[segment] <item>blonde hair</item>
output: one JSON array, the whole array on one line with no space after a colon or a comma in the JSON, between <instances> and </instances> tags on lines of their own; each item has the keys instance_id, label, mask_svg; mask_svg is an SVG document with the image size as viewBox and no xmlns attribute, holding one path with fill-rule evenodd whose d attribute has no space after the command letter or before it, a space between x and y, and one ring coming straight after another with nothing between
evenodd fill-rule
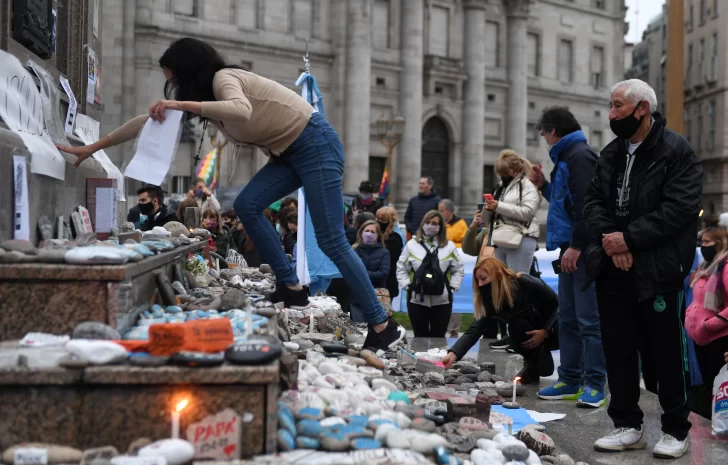
<instances>
[{"instance_id":1,"label":"blonde hair","mask_svg":"<svg viewBox=\"0 0 728 465\"><path fill-rule=\"evenodd\" d=\"M356 240L355 244L351 248L356 249L360 247L362 243L362 236L365 229L370 225L374 225L376 229L378 241L384 247L384 241L381 230L377 222L373 220L368 220L362 224L357 233Z\"/></svg>"},{"instance_id":2,"label":"blonde hair","mask_svg":"<svg viewBox=\"0 0 728 465\"><path fill-rule=\"evenodd\" d=\"M507 176L509 172L513 172L515 177L522 174L527 178L530 176L533 170L533 165L526 159L520 156L514 151L510 149L506 149L501 151L497 160L495 168L497 176Z\"/></svg>"},{"instance_id":3,"label":"blonde hair","mask_svg":"<svg viewBox=\"0 0 728 465\"><path fill-rule=\"evenodd\" d=\"M438 248L444 248L448 243L445 219L438 210L431 210L426 213L422 220L415 237L416 241L420 243L424 242L426 237L423 230L426 223L430 221L434 217L438 217L440 224L439 234L436 236L438 241Z\"/></svg>"},{"instance_id":4,"label":"blonde hair","mask_svg":"<svg viewBox=\"0 0 728 465\"><path fill-rule=\"evenodd\" d=\"M493 306L496 312L500 311L506 302L508 306L512 306L514 301L514 292L515 282L522 273L516 273L509 269L504 263L493 257L489 257L479 261L474 268L472 281L474 297L474 311L476 320L488 316L480 291L478 281L476 274L477 270L482 269L486 271L491 280Z\"/></svg>"},{"instance_id":5,"label":"blonde hair","mask_svg":"<svg viewBox=\"0 0 728 465\"><path fill-rule=\"evenodd\" d=\"M392 207L387 206L381 208L377 210L376 215L377 220L388 223L386 230L382 231L382 236L385 241L394 230L395 227L398 223L398 216L396 210Z\"/></svg>"}]
</instances>

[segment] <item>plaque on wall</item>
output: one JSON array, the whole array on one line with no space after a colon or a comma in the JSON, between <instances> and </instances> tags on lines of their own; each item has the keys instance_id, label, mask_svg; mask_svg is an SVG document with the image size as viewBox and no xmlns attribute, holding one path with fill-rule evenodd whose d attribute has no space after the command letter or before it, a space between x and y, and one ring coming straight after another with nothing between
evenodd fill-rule
<instances>
[{"instance_id":1,"label":"plaque on wall","mask_svg":"<svg viewBox=\"0 0 728 465\"><path fill-rule=\"evenodd\" d=\"M48 59L52 57L53 49L53 21L52 0L13 0L13 32L12 37L42 59Z\"/></svg>"}]
</instances>

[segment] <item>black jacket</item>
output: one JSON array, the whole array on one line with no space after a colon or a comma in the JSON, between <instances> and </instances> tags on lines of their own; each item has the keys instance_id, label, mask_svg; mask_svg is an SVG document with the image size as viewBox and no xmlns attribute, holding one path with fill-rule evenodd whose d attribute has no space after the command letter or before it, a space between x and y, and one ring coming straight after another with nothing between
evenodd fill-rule
<instances>
[{"instance_id":1,"label":"black jacket","mask_svg":"<svg viewBox=\"0 0 728 465\"><path fill-rule=\"evenodd\" d=\"M140 230L145 231L149 231L158 226L162 227L169 222L178 221L178 219L175 213L169 210L166 204L162 204L162 205L158 212L155 214L148 216L145 222L141 226Z\"/></svg>"},{"instance_id":2,"label":"black jacket","mask_svg":"<svg viewBox=\"0 0 728 465\"><path fill-rule=\"evenodd\" d=\"M601 246L602 234L623 231L626 244L633 256L633 266L631 272L641 301L660 293L682 289L685 276L690 272L694 258L702 191L703 173L701 162L685 138L665 127L665 121L659 113L655 113L653 126L647 137L635 152L634 157L643 157L629 181L629 213L626 227L618 228L615 213L617 202L613 189L618 173L614 172L619 157L627 157L626 141L616 138L601 153L594 178L587 193L584 214L591 240L587 253L587 273L591 280L604 276L606 269L614 266L610 257L606 256Z\"/></svg>"},{"instance_id":3,"label":"black jacket","mask_svg":"<svg viewBox=\"0 0 728 465\"><path fill-rule=\"evenodd\" d=\"M410 199L405 215L405 221L407 232L413 235L416 234L423 219L426 213L432 210L438 210L438 206L441 199L434 189L430 194L424 194L420 193L416 196Z\"/></svg>"},{"instance_id":4,"label":"black jacket","mask_svg":"<svg viewBox=\"0 0 728 465\"><path fill-rule=\"evenodd\" d=\"M537 325L544 329L550 330L556 320L558 304L558 298L555 292L542 280L528 275L521 275L516 282L514 302L512 308L505 307L495 315L486 315L493 316L508 323L519 314L525 310L531 312L535 310L536 315L532 315L537 321ZM487 324L489 318L485 317L479 319L475 319L468 329L448 351L455 353L459 360L475 345L485 332ZM482 298L491 298L489 295Z\"/></svg>"},{"instance_id":5,"label":"black jacket","mask_svg":"<svg viewBox=\"0 0 728 465\"><path fill-rule=\"evenodd\" d=\"M404 246L401 236L393 230L385 241L385 248L389 251L390 261L390 270L386 282L386 286L389 291L391 297L393 298L399 295L399 286L396 275L396 267Z\"/></svg>"},{"instance_id":6,"label":"black jacket","mask_svg":"<svg viewBox=\"0 0 728 465\"><path fill-rule=\"evenodd\" d=\"M356 213L352 216L356 216L356 214L363 212L371 213L375 215L378 210L384 206L384 201L378 198L373 198L370 203L366 204L362 202L361 197L357 196L352 203L352 208Z\"/></svg>"},{"instance_id":7,"label":"black jacket","mask_svg":"<svg viewBox=\"0 0 728 465\"><path fill-rule=\"evenodd\" d=\"M368 273L368 275L374 288L385 288L387 277L390 271L390 258L388 250L384 248L380 243L375 245L360 245L355 251L362 261Z\"/></svg>"}]
</instances>

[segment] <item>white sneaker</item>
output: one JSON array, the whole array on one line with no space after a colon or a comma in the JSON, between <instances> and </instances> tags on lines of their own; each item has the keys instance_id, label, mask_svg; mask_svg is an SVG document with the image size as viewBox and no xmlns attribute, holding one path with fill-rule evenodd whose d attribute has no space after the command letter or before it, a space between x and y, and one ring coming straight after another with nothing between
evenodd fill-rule
<instances>
[{"instance_id":1,"label":"white sneaker","mask_svg":"<svg viewBox=\"0 0 728 465\"><path fill-rule=\"evenodd\" d=\"M687 438L681 441L671 435L663 433L660 440L656 445L653 451L653 456L657 458L669 459L681 457L688 451L688 440Z\"/></svg>"},{"instance_id":2,"label":"white sneaker","mask_svg":"<svg viewBox=\"0 0 728 465\"><path fill-rule=\"evenodd\" d=\"M623 427L614 430L608 435L597 440L594 445L595 450L601 452L612 452L623 451L631 449L643 449L648 445L644 439L644 427L641 431L633 428Z\"/></svg>"}]
</instances>

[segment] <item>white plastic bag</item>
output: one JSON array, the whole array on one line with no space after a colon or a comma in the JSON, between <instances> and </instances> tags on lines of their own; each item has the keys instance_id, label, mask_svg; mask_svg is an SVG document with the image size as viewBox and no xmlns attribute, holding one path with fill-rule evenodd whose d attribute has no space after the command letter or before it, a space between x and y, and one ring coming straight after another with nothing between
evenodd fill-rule
<instances>
[{"instance_id":1,"label":"white plastic bag","mask_svg":"<svg viewBox=\"0 0 728 465\"><path fill-rule=\"evenodd\" d=\"M713 391L712 414L712 431L714 435L728 436L728 365L724 365L714 380Z\"/></svg>"}]
</instances>

